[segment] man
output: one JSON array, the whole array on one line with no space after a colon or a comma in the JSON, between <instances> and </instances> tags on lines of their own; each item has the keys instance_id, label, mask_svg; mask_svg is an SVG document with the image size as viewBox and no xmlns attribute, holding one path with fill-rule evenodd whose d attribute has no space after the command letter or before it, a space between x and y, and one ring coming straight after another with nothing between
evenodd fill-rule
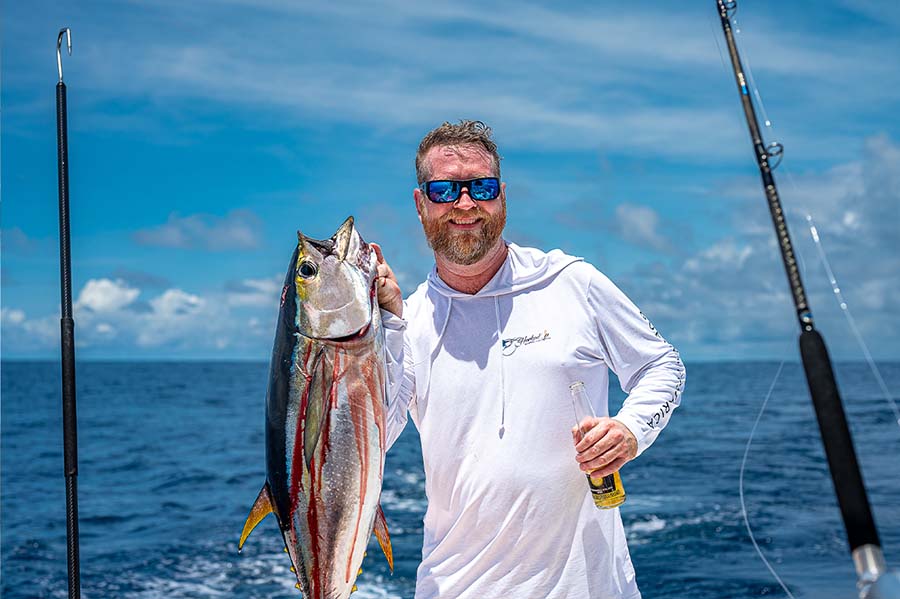
<instances>
[{"instance_id":1,"label":"man","mask_svg":"<svg viewBox=\"0 0 900 599\"><path fill-rule=\"evenodd\" d=\"M479 121L462 121L456 125L445 123L423 138L415 160L419 186L413 191L416 209L436 261L431 275L405 302L379 247L378 299L384 315L390 391L387 438L393 444L410 414L420 433L426 477L427 511L425 515L423 557L417 573L416 598L569 597L640 598L618 509L598 510L592 502L584 473L599 477L615 472L650 446L679 402L686 374L676 351L606 277L579 258L517 246L502 239L506 213L505 183L500 182L500 159L489 128ZM577 443L569 384L583 380L598 416L583 426L584 438ZM615 371L629 396L615 418L607 417L608 369Z\"/></svg>"}]
</instances>

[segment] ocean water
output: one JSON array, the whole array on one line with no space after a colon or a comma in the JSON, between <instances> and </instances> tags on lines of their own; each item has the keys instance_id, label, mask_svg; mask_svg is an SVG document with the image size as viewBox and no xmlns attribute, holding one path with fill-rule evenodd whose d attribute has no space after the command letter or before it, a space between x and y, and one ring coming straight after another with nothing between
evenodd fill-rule
<instances>
[{"instance_id":1,"label":"ocean water","mask_svg":"<svg viewBox=\"0 0 900 599\"><path fill-rule=\"evenodd\" d=\"M78 367L79 473L82 597L90 598L298 597L274 517L265 519L239 555L236 546L243 522L264 478L263 412L268 365L261 363L80 363ZM779 364L775 363L688 364L689 379L682 406L655 445L621 472L629 497L622 511L638 581L645 598L786 597L759 560L744 529L738 495L738 473L748 434ZM744 485L749 517L761 547L796 597L823 598L855 597L854 575L814 418L799 364L786 364L750 450ZM66 538L59 371L57 363L2 363L2 497L0 594L5 599L66 597ZM836 369L889 565L900 566L900 428L864 364L839 364ZM420 554L425 503L420 446L411 423L388 457L382 500L394 544L395 571L392 576L373 538L355 598L412 597ZM891 393L900 396L900 363L881 364ZM612 386L613 403L622 399L622 390Z\"/></svg>"}]
</instances>

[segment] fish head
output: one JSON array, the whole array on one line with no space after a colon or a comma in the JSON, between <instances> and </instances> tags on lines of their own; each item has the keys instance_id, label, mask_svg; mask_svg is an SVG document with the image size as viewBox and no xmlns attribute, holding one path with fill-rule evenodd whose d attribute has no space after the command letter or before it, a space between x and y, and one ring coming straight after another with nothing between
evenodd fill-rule
<instances>
[{"instance_id":1,"label":"fish head","mask_svg":"<svg viewBox=\"0 0 900 599\"><path fill-rule=\"evenodd\" d=\"M292 261L294 291L297 297L295 324L298 332L307 337L321 339L344 339L364 332L371 322L374 305L374 284L377 268L377 260L374 252L357 232L352 215L342 224L331 238L324 240L311 239L298 231L298 243Z\"/></svg>"}]
</instances>

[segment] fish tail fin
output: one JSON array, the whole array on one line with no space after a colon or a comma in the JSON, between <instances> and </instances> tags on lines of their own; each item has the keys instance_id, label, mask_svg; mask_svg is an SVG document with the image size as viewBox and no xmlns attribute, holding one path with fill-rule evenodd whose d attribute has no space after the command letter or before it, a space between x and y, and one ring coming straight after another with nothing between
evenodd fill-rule
<instances>
[{"instance_id":1,"label":"fish tail fin","mask_svg":"<svg viewBox=\"0 0 900 599\"><path fill-rule=\"evenodd\" d=\"M254 528L269 514L273 512L273 504L269 490L268 482L265 482L257 498L252 507L245 523L243 529L239 542L238 551L241 551L243 545Z\"/></svg>"},{"instance_id":2,"label":"fish tail fin","mask_svg":"<svg viewBox=\"0 0 900 599\"><path fill-rule=\"evenodd\" d=\"M389 532L383 511L379 503L377 508L374 526L374 532L388 562L391 572L393 572L393 555Z\"/></svg>"}]
</instances>

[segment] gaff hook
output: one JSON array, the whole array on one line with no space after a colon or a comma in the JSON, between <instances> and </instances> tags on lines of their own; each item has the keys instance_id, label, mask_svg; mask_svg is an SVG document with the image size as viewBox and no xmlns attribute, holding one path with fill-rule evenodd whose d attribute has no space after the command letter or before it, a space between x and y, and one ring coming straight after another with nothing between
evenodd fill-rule
<instances>
[{"instance_id":1,"label":"gaff hook","mask_svg":"<svg viewBox=\"0 0 900 599\"><path fill-rule=\"evenodd\" d=\"M57 49L57 57L59 78L59 82L63 83L63 74L61 54L61 48L63 35L65 34L67 38L67 45L68 55L72 56L72 46L71 33L70 29L67 27L61 29L58 36Z\"/></svg>"}]
</instances>

